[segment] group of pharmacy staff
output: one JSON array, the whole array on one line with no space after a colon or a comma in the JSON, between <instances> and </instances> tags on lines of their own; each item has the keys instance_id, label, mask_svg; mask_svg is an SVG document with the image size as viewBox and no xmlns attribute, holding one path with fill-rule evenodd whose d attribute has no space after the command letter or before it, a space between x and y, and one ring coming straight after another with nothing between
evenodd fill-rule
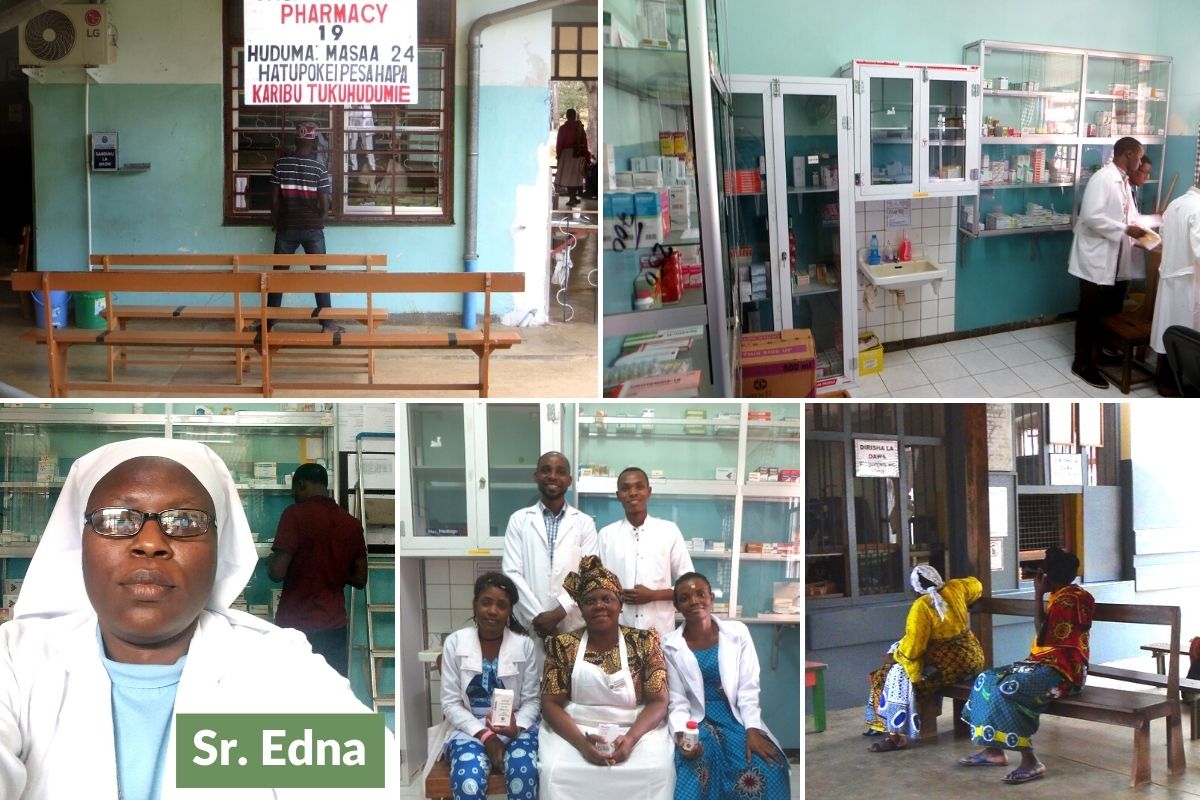
<instances>
[{"instance_id":1,"label":"group of pharmacy staff","mask_svg":"<svg viewBox=\"0 0 1200 800\"><path fill-rule=\"evenodd\" d=\"M749 632L743 623L715 619L711 586L705 576L694 572L678 526L647 514L651 490L646 472L633 466L618 476L617 493L625 517L597 531L591 518L564 501L572 479L570 464L560 452L542 454L534 474L540 502L513 514L507 527L502 572L484 574L475 585L472 624L446 637L441 658L441 702L445 721L435 737L427 770L444 749L455 799L484 800L490 771L503 772L509 800L637 797L655 800L751 797L778 800L790 796L787 759L762 721L759 703L759 664ZM513 692L511 718L495 718L508 703L493 702L498 687ZM685 620L675 626L676 610Z\"/></svg>"},{"instance_id":2,"label":"group of pharmacy staff","mask_svg":"<svg viewBox=\"0 0 1200 800\"><path fill-rule=\"evenodd\" d=\"M108 444L78 458L72 466L26 574L12 620L0 626L0 798L7 800L62 800L66 798L133 798L151 800L208 797L248 799L328 797L328 789L181 789L176 786L176 753L200 752L190 742L176 742L174 719L177 713L306 714L372 714L353 694L348 682L315 653L300 631L280 628L230 607L259 564L249 523L228 468L212 450L200 442L146 438ZM337 790L345 798L396 798L398 757L393 736L385 730L383 788ZM252 764L263 764L274 756L255 742L234 752Z\"/></svg>"}]
</instances>

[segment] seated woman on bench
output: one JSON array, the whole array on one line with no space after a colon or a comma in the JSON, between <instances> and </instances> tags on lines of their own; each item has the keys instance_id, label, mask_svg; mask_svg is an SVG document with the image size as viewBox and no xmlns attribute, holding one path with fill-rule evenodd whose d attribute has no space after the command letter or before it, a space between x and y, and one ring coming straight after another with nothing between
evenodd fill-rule
<instances>
[{"instance_id":1,"label":"seated woman on bench","mask_svg":"<svg viewBox=\"0 0 1200 800\"><path fill-rule=\"evenodd\" d=\"M944 686L975 675L984 667L984 653L969 627L968 606L981 597L982 585L974 576L944 581L933 566L921 563L911 571L910 583L919 596L909 610L903 638L894 644L885 657L884 665L870 674L871 687L865 717L869 729L865 735L885 734L885 738L872 744L871 752L887 752L905 748L909 739L920 739L921 721L918 714L918 695L927 696Z\"/></svg>"},{"instance_id":2,"label":"seated woman on bench","mask_svg":"<svg viewBox=\"0 0 1200 800\"><path fill-rule=\"evenodd\" d=\"M1037 612L1035 617L1036 635L1028 657L1023 661L983 672L976 679L962 718L971 728L973 742L984 747L981 751L958 761L962 766L1007 766L1006 750L1019 751L1022 757L1020 765L1003 777L1006 784L1022 783L1043 777L1046 770L1032 749L1031 738L1038 728L1041 709L1054 700L1080 692L1087 676L1089 653L1089 639L1095 604L1093 596L1074 582L1079 564L1077 557L1056 547L1050 547L1033 577ZM1049 601L1043 610L1044 596L1049 593Z\"/></svg>"}]
</instances>

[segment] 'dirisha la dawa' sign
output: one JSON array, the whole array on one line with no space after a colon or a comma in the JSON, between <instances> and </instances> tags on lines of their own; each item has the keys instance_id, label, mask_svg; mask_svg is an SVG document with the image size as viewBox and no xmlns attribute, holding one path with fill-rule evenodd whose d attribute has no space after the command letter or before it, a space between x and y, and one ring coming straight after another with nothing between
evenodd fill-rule
<instances>
[{"instance_id":1,"label":"'dirisha la dawa' sign","mask_svg":"<svg viewBox=\"0 0 1200 800\"><path fill-rule=\"evenodd\" d=\"M343 0L339 2L304 2L297 0L244 0L244 88L246 105L312 105L409 104L417 102L417 0Z\"/></svg>"}]
</instances>

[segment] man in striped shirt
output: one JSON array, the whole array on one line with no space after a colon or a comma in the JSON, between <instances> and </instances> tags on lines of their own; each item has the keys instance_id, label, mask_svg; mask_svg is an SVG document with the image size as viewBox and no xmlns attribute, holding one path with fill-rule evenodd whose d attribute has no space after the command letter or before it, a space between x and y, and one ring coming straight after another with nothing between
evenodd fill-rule
<instances>
[{"instance_id":1,"label":"man in striped shirt","mask_svg":"<svg viewBox=\"0 0 1200 800\"><path fill-rule=\"evenodd\" d=\"M317 127L313 122L297 123L294 155L282 157L275 162L271 178L274 189L272 196L272 222L276 233L274 253L294 254L299 246L308 254L325 254L326 250L323 226L330 208L332 189L331 177L325 166L317 157ZM323 332L338 333L345 330L332 319L323 318L321 322ZM315 293L317 308L331 308L330 293ZM282 293L269 293L268 306L281 307ZM275 269L287 269L287 265L275 265ZM313 266L312 269L324 270L325 266Z\"/></svg>"}]
</instances>

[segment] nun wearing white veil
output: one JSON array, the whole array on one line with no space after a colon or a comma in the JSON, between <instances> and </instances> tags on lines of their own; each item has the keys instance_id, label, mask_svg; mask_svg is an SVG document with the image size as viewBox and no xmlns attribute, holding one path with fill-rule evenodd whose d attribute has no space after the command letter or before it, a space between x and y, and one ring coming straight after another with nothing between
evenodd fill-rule
<instances>
[{"instance_id":1,"label":"nun wearing white veil","mask_svg":"<svg viewBox=\"0 0 1200 800\"><path fill-rule=\"evenodd\" d=\"M174 713L369 713L344 679L313 653L304 637L228 607L248 582L258 560L249 526L230 473L214 452L201 443L160 439L137 439L105 445L78 459L72 467L29 568L12 621L0 626L0 797L24 800L59 800L63 798L272 798L329 796L329 789L176 789ZM387 733L387 790L337 790L339 797L396 797L394 737Z\"/></svg>"},{"instance_id":2,"label":"nun wearing white veil","mask_svg":"<svg viewBox=\"0 0 1200 800\"><path fill-rule=\"evenodd\" d=\"M904 637L892 645L882 667L870 674L871 689L865 714L869 735L884 735L869 748L873 752L887 752L905 748L910 740L919 739L921 726L917 698L980 672L984 665L984 653L969 627L968 606L978 600L982 592L981 583L973 577L943 581L937 570L929 564L919 564L910 573L910 584L918 596L910 608L907 618Z\"/></svg>"}]
</instances>

